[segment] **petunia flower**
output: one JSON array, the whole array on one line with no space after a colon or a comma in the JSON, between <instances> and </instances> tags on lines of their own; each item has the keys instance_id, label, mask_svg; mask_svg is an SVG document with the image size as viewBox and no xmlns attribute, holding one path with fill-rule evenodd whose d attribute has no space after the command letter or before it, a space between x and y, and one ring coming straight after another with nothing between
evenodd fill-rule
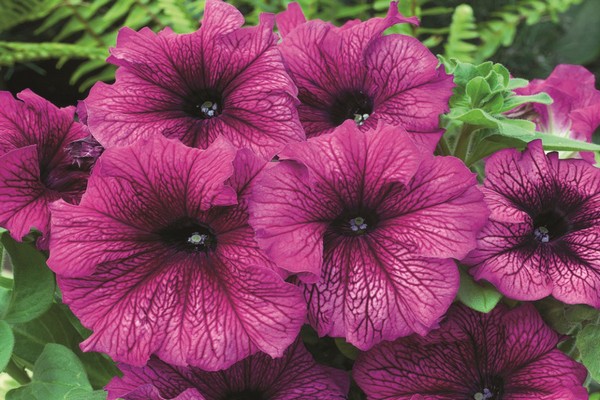
<instances>
[{"instance_id":1,"label":"petunia flower","mask_svg":"<svg viewBox=\"0 0 600 400\"><path fill-rule=\"evenodd\" d=\"M390 342L384 342L358 357L353 369L353 377L370 399L424 400L587 400L587 391L583 386L587 373L584 366L575 362L555 347L562 338L544 323L532 305L523 305L511 310L501 304L487 314L480 313L461 305L455 305L449 311L446 319L437 330L424 337L415 335Z\"/></svg>"},{"instance_id":2,"label":"petunia flower","mask_svg":"<svg viewBox=\"0 0 600 400\"><path fill-rule=\"evenodd\" d=\"M520 94L526 95L546 92L552 97L553 103L548 105L533 103L521 111L535 123L538 131L553 135L587 142L591 142L593 133L600 124L600 91L595 88L595 76L582 66L574 65L558 65L546 80L532 80L527 87L516 90ZM593 161L593 153L585 152L580 155L588 161ZM561 158L573 157L573 152L560 152Z\"/></svg>"},{"instance_id":3,"label":"petunia flower","mask_svg":"<svg viewBox=\"0 0 600 400\"><path fill-rule=\"evenodd\" d=\"M86 137L89 133L84 125L74 121L74 107L58 108L46 100L29 90L24 90L17 95L18 101L8 92L0 91L0 226L7 228L15 239L21 240L33 227L43 234L38 246L47 248L47 241L50 230L50 214L48 206L53 201L61 199L74 204L78 202L85 189L90 166L78 165L66 149L70 142Z\"/></svg>"},{"instance_id":4,"label":"petunia flower","mask_svg":"<svg viewBox=\"0 0 600 400\"><path fill-rule=\"evenodd\" d=\"M476 233L484 225L487 211L473 174L455 157L434 157L420 151L401 127L382 126L364 133L351 120L330 134L312 138L308 141L290 145L280 153L281 162L258 175L250 206L250 223L256 229L258 242L281 268L299 275L309 309L308 320L320 335L342 336L360 349L367 349L382 340L390 340L415 332L425 334L434 326L450 305L458 289L458 271L451 257L461 258L475 246Z\"/></svg>"},{"instance_id":5,"label":"petunia flower","mask_svg":"<svg viewBox=\"0 0 600 400\"><path fill-rule=\"evenodd\" d=\"M489 222L478 236L477 247L464 262L472 266L471 272L476 279L484 279L492 283L505 295L517 300L537 300L552 294L557 299L569 304L585 303L600 309L600 170L582 160L559 160L557 152L545 154L540 141L533 141L522 154L514 149L503 150L491 156L486 163L486 178L483 191L491 213Z\"/></svg>"},{"instance_id":6,"label":"petunia flower","mask_svg":"<svg viewBox=\"0 0 600 400\"><path fill-rule=\"evenodd\" d=\"M83 350L106 352L118 361L141 367L153 353L166 362L178 365L192 365L207 370L223 369L259 350L278 358L295 339L307 313L299 289L283 281L274 266L258 248L247 220L247 198L254 176L266 164L246 148L236 154L234 147L219 138L206 150L190 148L176 141L159 136L127 147L107 149L95 167L87 190L78 207L61 201L52 205L53 218L49 265L57 274L64 301L93 333L82 345Z\"/></svg>"},{"instance_id":7,"label":"petunia flower","mask_svg":"<svg viewBox=\"0 0 600 400\"><path fill-rule=\"evenodd\" d=\"M439 127L439 115L448 111L448 102L454 85L451 77L444 72L443 67L438 68L438 60L426 47L415 38L397 34L383 36L384 30L398 23L418 23L415 17L406 18L399 14L396 2L392 2L387 16L383 18L372 18L365 22L352 21L339 28L320 20L306 21L298 3L291 3L286 11L277 15L277 26L284 38L279 46L283 55L286 66L299 91L298 97L301 102L298 111L308 137L328 133L347 120L354 120L363 131L376 127L379 121L403 126L417 142L432 149L441 135Z\"/></svg>"},{"instance_id":8,"label":"petunia flower","mask_svg":"<svg viewBox=\"0 0 600 400\"><path fill-rule=\"evenodd\" d=\"M176 34L168 28L156 34L147 28L137 32L125 27L119 33L116 47L112 49L108 61L118 66L115 84L96 83L86 100L87 122L91 131L101 144L106 147L127 145L138 139L159 135L179 139L188 146L205 148L221 134L239 148L247 147L268 160L288 142L305 139L296 111L296 88L285 71L273 32L274 16L261 14L259 26L242 28L245 19L233 6L219 0L207 0L201 29L191 34Z\"/></svg>"},{"instance_id":9,"label":"petunia flower","mask_svg":"<svg viewBox=\"0 0 600 400\"><path fill-rule=\"evenodd\" d=\"M344 372L317 364L298 339L280 358L274 359L264 354L257 354L237 363L225 371L207 372L191 367L178 367L169 365L153 357L145 367L119 366L125 375L121 378L115 377L106 388L109 400L120 398L127 400L164 400L168 399L189 400L300 400L308 399L335 400L345 399L349 389L349 377Z\"/></svg>"}]
</instances>

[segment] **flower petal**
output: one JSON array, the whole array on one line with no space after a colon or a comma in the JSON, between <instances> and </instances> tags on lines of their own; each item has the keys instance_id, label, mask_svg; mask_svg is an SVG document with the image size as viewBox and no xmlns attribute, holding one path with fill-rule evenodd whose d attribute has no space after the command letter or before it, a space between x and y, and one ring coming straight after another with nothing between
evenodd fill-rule
<instances>
[{"instance_id":1,"label":"flower petal","mask_svg":"<svg viewBox=\"0 0 600 400\"><path fill-rule=\"evenodd\" d=\"M45 237L49 232L50 215L47 204L54 199L46 190L40 179L38 152L36 144L11 150L0 157L0 226L4 227L9 230L12 237L19 241L33 228L38 229Z\"/></svg>"}]
</instances>

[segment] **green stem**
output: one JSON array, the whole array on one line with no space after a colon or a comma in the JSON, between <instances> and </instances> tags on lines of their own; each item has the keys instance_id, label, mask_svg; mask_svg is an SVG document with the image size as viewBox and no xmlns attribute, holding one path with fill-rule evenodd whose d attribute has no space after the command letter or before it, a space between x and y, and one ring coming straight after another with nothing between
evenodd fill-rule
<instances>
[{"instance_id":1,"label":"green stem","mask_svg":"<svg viewBox=\"0 0 600 400\"><path fill-rule=\"evenodd\" d=\"M20 367L11 359L6 367L4 371L9 374L12 378L20 384L23 385L27 384L31 382L31 380L29 376L24 369Z\"/></svg>"},{"instance_id":2,"label":"green stem","mask_svg":"<svg viewBox=\"0 0 600 400\"><path fill-rule=\"evenodd\" d=\"M466 163L471 140L472 138L472 134L478 127L473 125L465 124L461 129L456 142L454 149L454 156L461 159Z\"/></svg>"},{"instance_id":3,"label":"green stem","mask_svg":"<svg viewBox=\"0 0 600 400\"><path fill-rule=\"evenodd\" d=\"M448 144L448 142L445 135L441 137L441 138L437 145L436 152L437 155L446 156L451 155L452 153Z\"/></svg>"}]
</instances>

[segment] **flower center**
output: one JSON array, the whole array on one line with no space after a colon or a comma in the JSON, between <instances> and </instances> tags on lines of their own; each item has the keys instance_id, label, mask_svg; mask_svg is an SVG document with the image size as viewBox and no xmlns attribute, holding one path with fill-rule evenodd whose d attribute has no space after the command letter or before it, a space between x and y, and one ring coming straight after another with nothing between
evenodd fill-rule
<instances>
[{"instance_id":1,"label":"flower center","mask_svg":"<svg viewBox=\"0 0 600 400\"><path fill-rule=\"evenodd\" d=\"M193 95L186 99L183 106L184 110L189 116L203 120L210 119L219 116L223 111L223 101L218 90L208 89L196 90Z\"/></svg>"},{"instance_id":2,"label":"flower center","mask_svg":"<svg viewBox=\"0 0 600 400\"><path fill-rule=\"evenodd\" d=\"M533 227L534 225L533 235L536 240L541 243L547 243L563 236L571 231L571 225L563 212L556 209L551 209L540 213L533 219Z\"/></svg>"},{"instance_id":3,"label":"flower center","mask_svg":"<svg viewBox=\"0 0 600 400\"><path fill-rule=\"evenodd\" d=\"M474 400L485 400L490 399L494 396L493 395L488 388L484 388L482 392L478 392L473 395Z\"/></svg>"},{"instance_id":4,"label":"flower center","mask_svg":"<svg viewBox=\"0 0 600 400\"><path fill-rule=\"evenodd\" d=\"M65 151L68 156L74 165L83 170L90 170L104 150L103 146L91 135L87 136L88 137L71 142L66 146Z\"/></svg>"},{"instance_id":5,"label":"flower center","mask_svg":"<svg viewBox=\"0 0 600 400\"><path fill-rule=\"evenodd\" d=\"M373 102L368 96L361 91L349 91L343 93L334 101L330 109L330 117L333 124L338 125L342 124L346 120L350 119L355 121L358 126L363 125L365 122L373 112Z\"/></svg>"},{"instance_id":6,"label":"flower center","mask_svg":"<svg viewBox=\"0 0 600 400\"><path fill-rule=\"evenodd\" d=\"M217 244L217 239L213 230L208 226L189 218L184 218L174 222L157 232L163 242L169 246L181 251L193 253L196 252L204 252L215 251Z\"/></svg>"},{"instance_id":7,"label":"flower center","mask_svg":"<svg viewBox=\"0 0 600 400\"><path fill-rule=\"evenodd\" d=\"M202 119L208 119L217 116L220 112L219 107L216 101L212 101L208 100L201 103L203 104L196 105L196 108L198 108L200 115Z\"/></svg>"},{"instance_id":8,"label":"flower center","mask_svg":"<svg viewBox=\"0 0 600 400\"><path fill-rule=\"evenodd\" d=\"M503 389L504 383L502 378L497 376L485 378L484 377L483 382L479 382L477 386L481 389L472 395L471 399L476 400L501 400L503 396Z\"/></svg>"},{"instance_id":9,"label":"flower center","mask_svg":"<svg viewBox=\"0 0 600 400\"><path fill-rule=\"evenodd\" d=\"M267 398L262 391L256 390L251 390L247 389L242 391L236 392L230 392L220 399L222 400L267 400Z\"/></svg>"},{"instance_id":10,"label":"flower center","mask_svg":"<svg viewBox=\"0 0 600 400\"><path fill-rule=\"evenodd\" d=\"M333 221L330 227L335 233L345 236L360 236L366 234L374 229L379 220L377 214L368 210L360 210L362 211L350 212L348 211L343 213Z\"/></svg>"}]
</instances>

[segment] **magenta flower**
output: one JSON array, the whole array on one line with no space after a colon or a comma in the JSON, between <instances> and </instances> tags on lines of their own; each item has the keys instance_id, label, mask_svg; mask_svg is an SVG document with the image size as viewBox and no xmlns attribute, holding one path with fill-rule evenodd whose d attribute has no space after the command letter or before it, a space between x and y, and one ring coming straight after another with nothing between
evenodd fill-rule
<instances>
[{"instance_id":1,"label":"magenta flower","mask_svg":"<svg viewBox=\"0 0 600 400\"><path fill-rule=\"evenodd\" d=\"M215 372L206 372L196 368L171 366L155 358L151 359L145 367L139 368L123 365L119 365L124 374L123 378L114 378L107 387L109 400L120 398L127 400L163 400L167 399L192 400L299 400L307 399L336 400L344 399L349 387L349 377L344 372L317 364L303 346L300 341L296 341L284 354L282 358L274 359L264 354L257 354L237 363L225 371Z\"/></svg>"},{"instance_id":2,"label":"magenta flower","mask_svg":"<svg viewBox=\"0 0 600 400\"><path fill-rule=\"evenodd\" d=\"M284 38L280 46L288 71L298 87L301 104L298 109L301 121L309 137L330 132L346 120L354 120L364 131L376 127L379 120L403 126L417 142L433 149L441 134L438 116L448 110L448 101L452 93L453 81L441 68L437 68L438 60L426 47L415 38L397 34L382 36L384 31L395 24L407 22L417 24L416 17L406 18L399 14L396 2L392 2L386 18L373 18L365 22L352 21L340 28L320 20L306 21L298 4L291 3L287 11L277 15L277 25Z\"/></svg>"},{"instance_id":3,"label":"magenta flower","mask_svg":"<svg viewBox=\"0 0 600 400\"><path fill-rule=\"evenodd\" d=\"M489 222L478 236L477 247L464 262L473 266L471 271L477 280L484 279L495 285L504 294L517 300L538 300L551 294L557 299L569 304L585 303L600 309L600 170L582 160L559 160L556 152L545 155L540 141L533 141L522 154L513 149L500 151L489 158L486 167L486 178L483 191L491 213Z\"/></svg>"},{"instance_id":4,"label":"magenta flower","mask_svg":"<svg viewBox=\"0 0 600 400\"><path fill-rule=\"evenodd\" d=\"M592 134L600 124L600 91L595 89L595 76L582 66L572 65L558 65L546 80L533 80L527 87L518 90L518 93L526 95L547 92L555 101L549 105L533 103L528 106L533 113L531 117L536 124L538 131L562 137L588 142L592 142ZM593 153L587 152L581 155L589 161L593 161ZM566 152L566 154L561 154L561 158L572 157L572 153Z\"/></svg>"},{"instance_id":5,"label":"magenta flower","mask_svg":"<svg viewBox=\"0 0 600 400\"><path fill-rule=\"evenodd\" d=\"M178 142L158 136L128 147L107 149L96 165L87 190L78 207L59 201L52 208L53 216L51 250L48 265L60 275L58 281L64 301L93 333L82 345L83 350L106 352L116 360L139 366L143 365L153 353L170 364L195 366L208 370L222 369L260 350L276 358L294 341L305 318L306 312L299 289L282 280L255 242L253 232L247 222L247 198L255 174L265 165L249 150L241 150L234 160L235 148L219 138L206 150L189 148Z\"/></svg>"},{"instance_id":6,"label":"magenta flower","mask_svg":"<svg viewBox=\"0 0 600 400\"><path fill-rule=\"evenodd\" d=\"M78 202L85 189L89 172L88 166L79 166L65 149L71 142L87 136L88 132L83 125L74 121L74 107L59 108L29 90L24 90L17 95L18 101L8 92L0 92L0 226L7 228L16 240L21 240L33 227L42 233L42 242L37 245L46 248L50 225L50 213L47 205L56 200L61 199L73 204Z\"/></svg>"},{"instance_id":7,"label":"magenta flower","mask_svg":"<svg viewBox=\"0 0 600 400\"><path fill-rule=\"evenodd\" d=\"M475 246L476 233L485 223L487 211L474 177L458 159L421 154L402 127L381 126L365 133L349 121L331 134L317 137L305 142L290 145L279 154L283 161L259 174L250 206L250 222L256 230L259 243L279 266L291 272L300 274L305 283L300 283L309 306L308 320L320 335L342 336L359 348L365 349L382 340L389 340L415 332L424 334L435 325L451 303L458 289L458 271L451 257L462 258Z\"/></svg>"},{"instance_id":8,"label":"magenta flower","mask_svg":"<svg viewBox=\"0 0 600 400\"><path fill-rule=\"evenodd\" d=\"M441 325L440 329L432 332L426 337L412 336L391 342L385 342L358 357L353 370L354 378L370 399L421 400L530 400L587 400L587 390L582 386L587 374L585 367L577 363L556 348L561 337L544 323L533 306L524 305L511 310L501 304L487 314L480 313L458 304L449 310L447 318Z\"/></svg>"},{"instance_id":9,"label":"magenta flower","mask_svg":"<svg viewBox=\"0 0 600 400\"><path fill-rule=\"evenodd\" d=\"M268 160L288 142L304 140L304 133L298 120L295 97L297 90L284 69L273 32L274 16L262 14L257 27L240 28L244 23L244 18L234 7L219 0L207 0L201 29L193 33L180 35L166 29L156 35L146 27L138 32L125 27L119 32L116 48L112 49L108 61L118 66L115 84L97 83L86 101L88 123L91 131L104 147L127 145L140 138L162 135L179 139L188 146L205 148L221 134L239 148L247 147Z\"/></svg>"}]
</instances>

